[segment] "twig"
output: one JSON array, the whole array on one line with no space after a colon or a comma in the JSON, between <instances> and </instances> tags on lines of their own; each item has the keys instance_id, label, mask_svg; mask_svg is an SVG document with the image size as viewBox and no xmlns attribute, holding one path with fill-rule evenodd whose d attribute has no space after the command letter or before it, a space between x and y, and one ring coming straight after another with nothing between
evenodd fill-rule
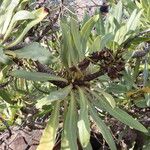
<instances>
[{"instance_id":1,"label":"twig","mask_svg":"<svg viewBox=\"0 0 150 150\"><path fill-rule=\"evenodd\" d=\"M104 75L104 72L101 70L98 71L92 74L87 75L82 79L85 81L90 81L95 79L99 77L100 76Z\"/></svg>"}]
</instances>

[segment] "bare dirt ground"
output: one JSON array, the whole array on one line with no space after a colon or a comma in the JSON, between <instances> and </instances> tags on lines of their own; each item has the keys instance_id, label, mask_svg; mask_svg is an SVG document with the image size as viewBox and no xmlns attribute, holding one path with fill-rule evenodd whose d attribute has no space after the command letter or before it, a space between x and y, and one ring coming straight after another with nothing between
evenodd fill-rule
<instances>
[{"instance_id":1,"label":"bare dirt ground","mask_svg":"<svg viewBox=\"0 0 150 150\"><path fill-rule=\"evenodd\" d=\"M73 2L76 8L77 13L80 20L82 18L85 11L86 11L91 15L94 11L96 8L100 8L101 4L102 6L102 1L105 2L105 0L76 0Z\"/></svg>"}]
</instances>

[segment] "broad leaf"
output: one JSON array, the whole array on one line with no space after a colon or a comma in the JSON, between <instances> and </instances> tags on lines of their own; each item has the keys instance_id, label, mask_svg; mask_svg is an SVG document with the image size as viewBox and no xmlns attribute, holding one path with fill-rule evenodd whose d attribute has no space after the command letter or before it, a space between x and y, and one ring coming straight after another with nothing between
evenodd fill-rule
<instances>
[{"instance_id":1,"label":"broad leaf","mask_svg":"<svg viewBox=\"0 0 150 150\"><path fill-rule=\"evenodd\" d=\"M50 74L38 72L30 72L23 70L18 70L10 72L10 75L18 78L22 78L27 80L36 81L60 81L67 82L67 80L63 78Z\"/></svg>"},{"instance_id":2,"label":"broad leaf","mask_svg":"<svg viewBox=\"0 0 150 150\"><path fill-rule=\"evenodd\" d=\"M72 85L70 85L66 87L65 88L54 91L53 91L47 96L39 100L38 101L36 105L36 108L42 108L42 106L47 105L49 105L53 102L59 100L64 100L68 95L71 91L72 89Z\"/></svg>"},{"instance_id":3,"label":"broad leaf","mask_svg":"<svg viewBox=\"0 0 150 150\"><path fill-rule=\"evenodd\" d=\"M36 61L37 60L42 63L44 63L48 62L49 59L51 55L49 51L47 51L49 50L43 47L38 43L36 42L35 42L31 43L31 44L24 47L22 49L16 50L14 52L16 56L16 57L20 58L24 58L31 59Z\"/></svg>"},{"instance_id":4,"label":"broad leaf","mask_svg":"<svg viewBox=\"0 0 150 150\"><path fill-rule=\"evenodd\" d=\"M53 150L54 144L55 146L57 131L59 123L59 116L60 102L57 101L54 105L54 110L53 110L49 120L46 126L46 127L43 132L42 136L40 140L40 142L37 148L37 150Z\"/></svg>"},{"instance_id":5,"label":"broad leaf","mask_svg":"<svg viewBox=\"0 0 150 150\"><path fill-rule=\"evenodd\" d=\"M84 147L87 147L88 144L90 139L90 125L89 121L88 108L87 99L85 94L87 93L84 93L84 89L83 89L79 87L78 88L79 94L79 98L80 110L78 123L79 139L82 146L82 147L86 148Z\"/></svg>"},{"instance_id":6,"label":"broad leaf","mask_svg":"<svg viewBox=\"0 0 150 150\"><path fill-rule=\"evenodd\" d=\"M76 150L78 149L77 144L77 117L76 102L74 96L74 95L75 94L71 93L71 98L68 110L65 117L64 125L64 129L62 137L61 145L61 149L64 150Z\"/></svg>"}]
</instances>

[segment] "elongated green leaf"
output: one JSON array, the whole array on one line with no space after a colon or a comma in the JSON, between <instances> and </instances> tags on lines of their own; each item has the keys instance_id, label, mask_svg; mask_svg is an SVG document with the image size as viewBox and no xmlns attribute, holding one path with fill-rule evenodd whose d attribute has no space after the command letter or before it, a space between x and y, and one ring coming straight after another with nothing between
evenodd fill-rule
<instances>
[{"instance_id":1,"label":"elongated green leaf","mask_svg":"<svg viewBox=\"0 0 150 150\"><path fill-rule=\"evenodd\" d=\"M11 22L12 24L16 22L16 21L30 19L35 19L35 15L34 12L30 12L26 10L21 10L17 12L13 17Z\"/></svg>"},{"instance_id":2,"label":"elongated green leaf","mask_svg":"<svg viewBox=\"0 0 150 150\"><path fill-rule=\"evenodd\" d=\"M43 132L42 136L40 140L40 144L38 145L37 150L53 150L53 148L55 144L56 141L55 141L57 133L57 131L59 123L59 114L60 102L57 101L54 105L54 110L52 111L52 115L51 115L49 120L46 126L46 127Z\"/></svg>"},{"instance_id":3,"label":"elongated green leaf","mask_svg":"<svg viewBox=\"0 0 150 150\"><path fill-rule=\"evenodd\" d=\"M17 12L13 17L7 30L5 35L4 36L4 41L7 37L8 39L8 37L12 30L14 25L17 21L31 19L35 19L35 15L33 13L26 10L21 10Z\"/></svg>"},{"instance_id":4,"label":"elongated green leaf","mask_svg":"<svg viewBox=\"0 0 150 150\"><path fill-rule=\"evenodd\" d=\"M76 27L78 26L73 26L72 23L73 25L72 21L68 23L67 20L65 23L64 19L61 23L62 35L62 43L63 41L62 46L61 54L62 58L61 56L62 61L66 67L70 67L74 65L75 67L79 61L80 53L81 49L79 50L76 48L77 44L78 44L76 40L77 40L75 33L75 31L80 30ZM71 23L71 27L69 26ZM79 46L78 47L79 49Z\"/></svg>"},{"instance_id":5,"label":"elongated green leaf","mask_svg":"<svg viewBox=\"0 0 150 150\"><path fill-rule=\"evenodd\" d=\"M140 18L143 12L144 11L142 11L138 12L138 13L134 19L134 23L133 23L131 27L130 25L130 30L135 31L136 29L140 24ZM128 24L127 23L127 25L128 25Z\"/></svg>"},{"instance_id":6,"label":"elongated green leaf","mask_svg":"<svg viewBox=\"0 0 150 150\"><path fill-rule=\"evenodd\" d=\"M69 51L68 52L70 56L71 60L71 64L69 59L68 61L69 67L74 66L72 65L76 66L79 61L79 55L77 50L74 45L74 42L70 31L68 34L68 49Z\"/></svg>"},{"instance_id":7,"label":"elongated green leaf","mask_svg":"<svg viewBox=\"0 0 150 150\"><path fill-rule=\"evenodd\" d=\"M62 134L61 149L64 150L76 150L78 149L77 144L77 117L76 102L74 98L74 95L72 91L71 94L71 98L68 110L65 117L64 127L63 136Z\"/></svg>"},{"instance_id":8,"label":"elongated green leaf","mask_svg":"<svg viewBox=\"0 0 150 150\"><path fill-rule=\"evenodd\" d=\"M77 23L77 21L75 21L72 17L71 19L71 32L75 46L78 54L80 58L80 61L83 60L84 54L82 50L81 36L79 31L79 27Z\"/></svg>"},{"instance_id":9,"label":"elongated green leaf","mask_svg":"<svg viewBox=\"0 0 150 150\"><path fill-rule=\"evenodd\" d=\"M59 100L64 100L68 95L71 91L72 89L72 85L70 85L62 89L57 90L52 92L47 96L39 100L38 101L36 105L36 108L42 108L42 106L47 105L49 105L53 102Z\"/></svg>"},{"instance_id":10,"label":"elongated green leaf","mask_svg":"<svg viewBox=\"0 0 150 150\"><path fill-rule=\"evenodd\" d=\"M83 49L85 52L86 48L86 44L90 34L91 34L91 31L93 27L98 20L99 19L99 15L96 15L92 17L85 23L80 32L81 32L81 36L83 45Z\"/></svg>"},{"instance_id":11,"label":"elongated green leaf","mask_svg":"<svg viewBox=\"0 0 150 150\"><path fill-rule=\"evenodd\" d=\"M68 26L67 27L67 23L66 25L62 20L61 22L62 36L61 52L61 59L65 67L68 67L70 63L68 65L69 60L71 63L70 58L68 44L68 38L67 40L68 36L68 30L70 30Z\"/></svg>"},{"instance_id":12,"label":"elongated green leaf","mask_svg":"<svg viewBox=\"0 0 150 150\"><path fill-rule=\"evenodd\" d=\"M146 128L140 123L131 116L124 111L117 107L113 108L111 108L107 102L99 95L96 93L92 91L88 91L90 92L96 97L98 101L95 101L96 106L106 111L111 115L117 119L125 124L138 130L144 132L148 132Z\"/></svg>"},{"instance_id":13,"label":"elongated green leaf","mask_svg":"<svg viewBox=\"0 0 150 150\"><path fill-rule=\"evenodd\" d=\"M15 53L16 57L21 58L31 59L35 61L37 60L42 63L47 63L50 58L51 54L48 49L47 49L43 47L38 43L36 42L34 42L18 50L12 51Z\"/></svg>"},{"instance_id":14,"label":"elongated green leaf","mask_svg":"<svg viewBox=\"0 0 150 150\"><path fill-rule=\"evenodd\" d=\"M93 119L96 123L101 133L108 144L111 150L117 150L114 140L108 128L103 121L98 115L97 112L96 112L94 107L92 107L92 104L89 104L90 114Z\"/></svg>"},{"instance_id":15,"label":"elongated green leaf","mask_svg":"<svg viewBox=\"0 0 150 150\"><path fill-rule=\"evenodd\" d=\"M84 147L87 147L88 144L90 139L90 125L89 121L88 108L87 100L84 92L84 89L83 89L79 87L78 86L79 93L79 97L80 111L78 123L79 139L82 146L82 147L86 148Z\"/></svg>"},{"instance_id":16,"label":"elongated green leaf","mask_svg":"<svg viewBox=\"0 0 150 150\"><path fill-rule=\"evenodd\" d=\"M119 23L120 23L122 18L123 10L122 2L120 1L119 1L114 10L114 16L118 22Z\"/></svg>"},{"instance_id":17,"label":"elongated green leaf","mask_svg":"<svg viewBox=\"0 0 150 150\"><path fill-rule=\"evenodd\" d=\"M131 30L135 30L136 28L139 24L139 21L141 20L139 20L142 13L142 12L141 10L138 14L136 8L131 15L127 23L127 32Z\"/></svg>"},{"instance_id":18,"label":"elongated green leaf","mask_svg":"<svg viewBox=\"0 0 150 150\"><path fill-rule=\"evenodd\" d=\"M84 25L81 30L81 34L82 38L86 39L89 37L89 33L90 34L93 27L96 21L97 22L99 18L99 15L94 15L96 16L91 17ZM85 39L85 41L86 41L86 40Z\"/></svg>"},{"instance_id":19,"label":"elongated green leaf","mask_svg":"<svg viewBox=\"0 0 150 150\"><path fill-rule=\"evenodd\" d=\"M99 15L99 20L95 23L96 31L99 33L97 34L103 36L105 34L105 30L104 23L105 25L102 14L100 12Z\"/></svg>"},{"instance_id":20,"label":"elongated green leaf","mask_svg":"<svg viewBox=\"0 0 150 150\"><path fill-rule=\"evenodd\" d=\"M19 78L23 78L27 80L36 81L60 81L67 82L67 80L63 78L53 75L45 73L37 72L30 72L23 70L15 70L17 71L13 71L9 74L12 76Z\"/></svg>"},{"instance_id":21,"label":"elongated green leaf","mask_svg":"<svg viewBox=\"0 0 150 150\"><path fill-rule=\"evenodd\" d=\"M34 26L40 22L46 17L48 13L43 9L45 8L40 8L36 10L35 10L34 14L36 17L37 18L33 20L29 23L27 25L23 31L15 41L14 41L10 44L6 46L7 49L16 45L20 42L21 42L21 41L28 31Z\"/></svg>"},{"instance_id":22,"label":"elongated green leaf","mask_svg":"<svg viewBox=\"0 0 150 150\"><path fill-rule=\"evenodd\" d=\"M146 128L140 123L131 116L124 111L119 108L116 107L114 110L111 109L108 111L110 114L111 115L118 119L120 121L127 125L136 129L142 132L148 133L146 132L148 132Z\"/></svg>"}]
</instances>

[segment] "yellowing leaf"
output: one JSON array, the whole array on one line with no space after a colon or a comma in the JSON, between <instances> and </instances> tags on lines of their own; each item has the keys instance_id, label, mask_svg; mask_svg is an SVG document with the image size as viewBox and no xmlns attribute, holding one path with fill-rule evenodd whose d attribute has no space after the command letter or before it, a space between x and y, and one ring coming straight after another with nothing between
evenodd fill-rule
<instances>
[{"instance_id":1,"label":"yellowing leaf","mask_svg":"<svg viewBox=\"0 0 150 150\"><path fill-rule=\"evenodd\" d=\"M35 19L28 23L24 30L23 31L18 37L17 39L10 44L6 46L7 49L16 45L20 42L21 42L21 41L28 31L34 26L40 22L46 17L48 13L43 9L45 8L40 8L36 10L35 10L33 14L36 16L36 19Z\"/></svg>"},{"instance_id":2,"label":"yellowing leaf","mask_svg":"<svg viewBox=\"0 0 150 150\"><path fill-rule=\"evenodd\" d=\"M150 93L150 87L143 87L142 90L144 93Z\"/></svg>"},{"instance_id":3,"label":"yellowing leaf","mask_svg":"<svg viewBox=\"0 0 150 150\"><path fill-rule=\"evenodd\" d=\"M51 114L50 119L47 124L45 130L44 128L43 134L40 140L40 144L38 145L37 150L52 150L55 144L56 134L57 136L57 131L59 123L59 112L60 102L57 101L54 106L54 110L52 112L52 116Z\"/></svg>"},{"instance_id":4,"label":"yellowing leaf","mask_svg":"<svg viewBox=\"0 0 150 150\"><path fill-rule=\"evenodd\" d=\"M127 97L137 97L139 95L147 93L150 93L150 88L148 87L143 87L143 88L132 91L127 92L126 96L127 94Z\"/></svg>"},{"instance_id":5,"label":"yellowing leaf","mask_svg":"<svg viewBox=\"0 0 150 150\"><path fill-rule=\"evenodd\" d=\"M13 17L7 30L5 35L4 36L4 40L6 40L6 37L7 39L12 30L14 25L17 21L30 19L34 19L35 18L35 14L34 16L33 13L26 10L21 10L17 12Z\"/></svg>"}]
</instances>

